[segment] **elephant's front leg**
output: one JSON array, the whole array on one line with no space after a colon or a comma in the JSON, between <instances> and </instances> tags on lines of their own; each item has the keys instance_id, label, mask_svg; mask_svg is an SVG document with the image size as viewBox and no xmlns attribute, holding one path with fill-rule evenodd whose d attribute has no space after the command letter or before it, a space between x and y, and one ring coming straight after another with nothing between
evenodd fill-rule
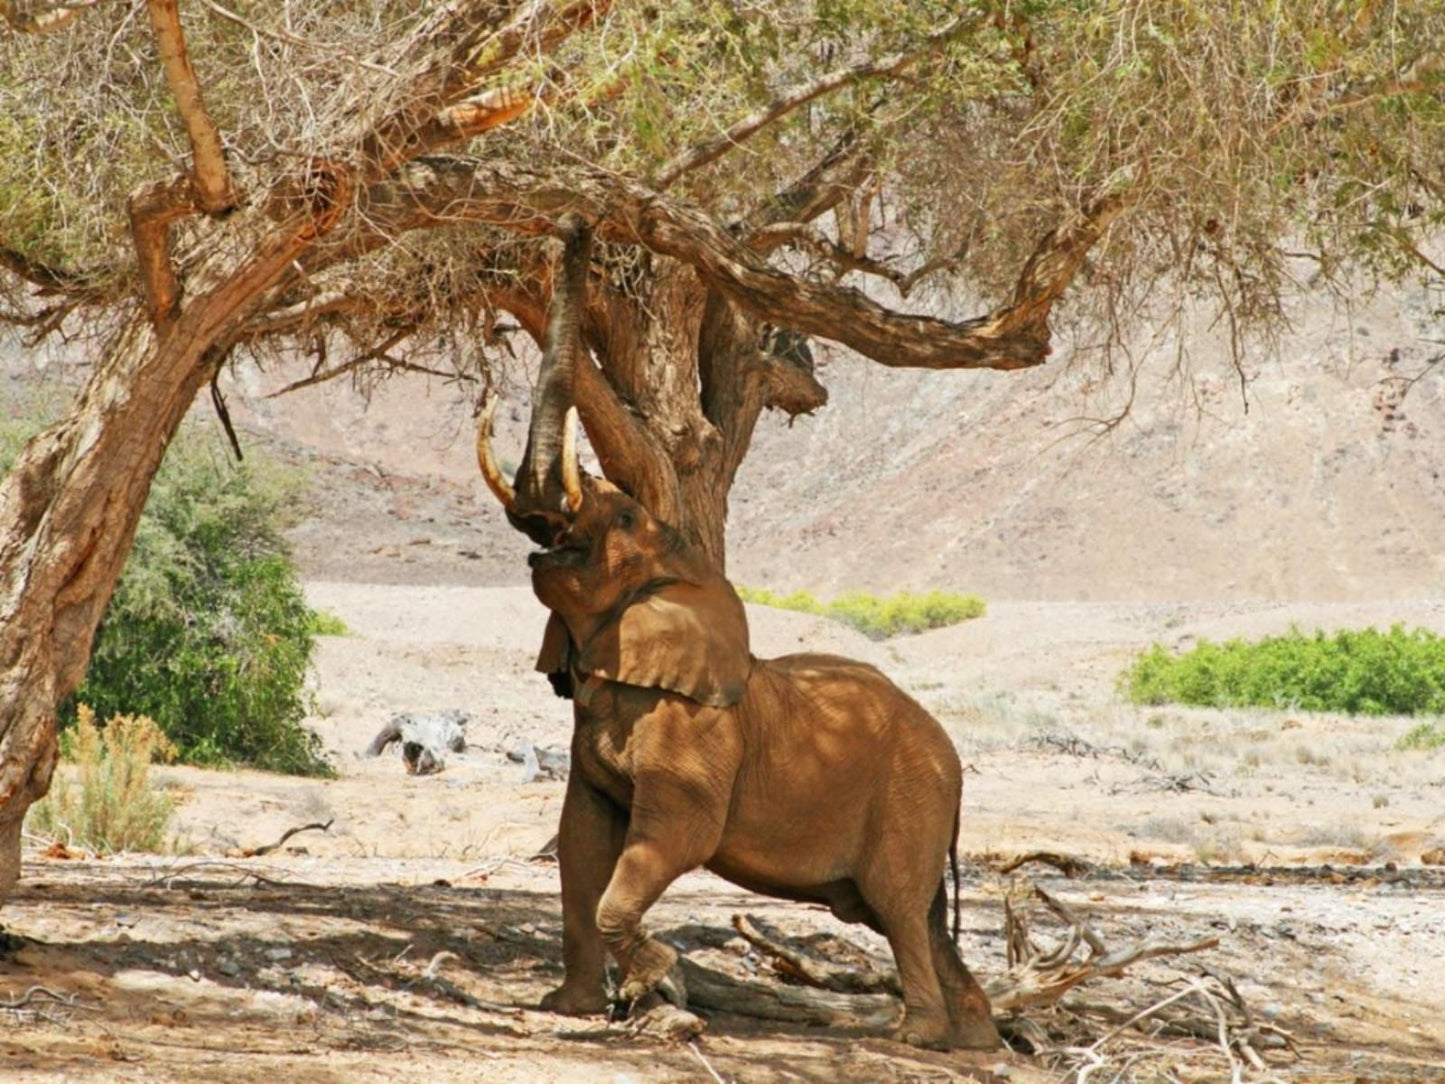
<instances>
[{"instance_id":1,"label":"elephant's front leg","mask_svg":"<svg viewBox=\"0 0 1445 1084\"><path fill-rule=\"evenodd\" d=\"M640 780L634 795L631 821L623 849L597 911L597 924L605 944L617 960L624 976L619 996L630 1002L650 992L665 978L677 960L677 951L650 936L641 924L644 914L676 878L706 862L717 850L726 816L726 802L681 779Z\"/></svg>"},{"instance_id":2,"label":"elephant's front leg","mask_svg":"<svg viewBox=\"0 0 1445 1084\"><path fill-rule=\"evenodd\" d=\"M627 821L622 811L583 780L580 772L574 770L568 780L559 830L558 853L562 887L564 984L544 997L540 1008L565 1014L584 1015L606 1011L609 1003L605 988L605 952L596 921L598 905L610 881L626 833Z\"/></svg>"}]
</instances>

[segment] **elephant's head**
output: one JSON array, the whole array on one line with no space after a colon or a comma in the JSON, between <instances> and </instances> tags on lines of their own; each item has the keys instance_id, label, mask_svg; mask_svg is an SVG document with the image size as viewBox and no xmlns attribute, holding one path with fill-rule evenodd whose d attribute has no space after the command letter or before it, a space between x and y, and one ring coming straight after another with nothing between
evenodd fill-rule
<instances>
[{"instance_id":1,"label":"elephant's head","mask_svg":"<svg viewBox=\"0 0 1445 1084\"><path fill-rule=\"evenodd\" d=\"M640 503L605 480L588 477L580 469L576 449L576 408L571 404L573 377L581 349L577 327L585 286L587 244L585 226L569 223L564 265L553 303L525 455L513 486L501 472L489 448L494 399L483 412L477 435L478 462L487 484L505 508L509 521L543 547L529 556L535 593L552 612L538 665L561 689L571 674L592 675L630 685L665 689L716 706L732 705L741 697L751 665L745 612L735 592L713 563L675 528L654 518Z\"/></svg>"}]
</instances>

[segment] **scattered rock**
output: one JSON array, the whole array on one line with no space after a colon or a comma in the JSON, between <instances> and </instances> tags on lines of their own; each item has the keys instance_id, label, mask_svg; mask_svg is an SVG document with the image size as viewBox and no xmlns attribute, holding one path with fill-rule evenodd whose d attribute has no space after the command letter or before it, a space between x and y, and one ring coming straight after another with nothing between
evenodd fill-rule
<instances>
[{"instance_id":1,"label":"scattered rock","mask_svg":"<svg viewBox=\"0 0 1445 1084\"><path fill-rule=\"evenodd\" d=\"M570 752L550 747L537 748L529 739L522 738L516 740L506 751L507 759L523 764L523 783L529 783L539 779L565 780L570 770Z\"/></svg>"},{"instance_id":2,"label":"scattered rock","mask_svg":"<svg viewBox=\"0 0 1445 1084\"><path fill-rule=\"evenodd\" d=\"M1434 866L1445 866L1445 847L1438 847L1422 852L1420 857L1423 864Z\"/></svg>"}]
</instances>

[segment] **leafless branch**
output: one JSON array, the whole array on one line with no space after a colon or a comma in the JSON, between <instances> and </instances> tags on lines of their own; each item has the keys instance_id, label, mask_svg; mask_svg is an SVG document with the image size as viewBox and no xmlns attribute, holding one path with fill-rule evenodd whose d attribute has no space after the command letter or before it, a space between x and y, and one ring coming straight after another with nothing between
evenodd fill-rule
<instances>
[{"instance_id":1,"label":"leafless branch","mask_svg":"<svg viewBox=\"0 0 1445 1084\"><path fill-rule=\"evenodd\" d=\"M432 148L438 133L451 130L439 119L451 107L473 96L483 80L507 67L526 46L530 57L540 57L608 12L613 0L581 0L559 8L545 2L526 3L515 17L499 27L490 5L454 4L440 12L437 24L426 32L414 47L434 51L438 58L430 70L415 83L404 107L372 128L361 141L362 174L367 183L379 181L395 172L400 166ZM516 91L488 91L479 96L484 101L493 92L508 96ZM494 112L488 107L482 115Z\"/></svg>"},{"instance_id":2,"label":"leafless branch","mask_svg":"<svg viewBox=\"0 0 1445 1084\"><path fill-rule=\"evenodd\" d=\"M40 296L59 294L66 295L79 301L99 300L102 296L98 284L102 276L94 272L79 272L48 266L32 259L15 249L0 245L0 266L14 274L38 287Z\"/></svg>"},{"instance_id":3,"label":"leafless branch","mask_svg":"<svg viewBox=\"0 0 1445 1084\"><path fill-rule=\"evenodd\" d=\"M756 246L765 250L772 250L789 243L804 249L835 265L841 271L856 271L883 278L895 284L903 295L908 296L904 286L911 277L886 263L852 251L831 239L814 225L798 222L785 222L766 226L754 233L751 239Z\"/></svg>"},{"instance_id":4,"label":"leafless branch","mask_svg":"<svg viewBox=\"0 0 1445 1084\"><path fill-rule=\"evenodd\" d=\"M330 369L323 370L291 383L276 391L268 394L266 398L276 398L304 388L327 382L359 368L368 362L384 358L394 366L417 370L421 368L387 356L389 351L417 331L415 324L408 324L396 330L378 345Z\"/></svg>"},{"instance_id":5,"label":"leafless branch","mask_svg":"<svg viewBox=\"0 0 1445 1084\"><path fill-rule=\"evenodd\" d=\"M746 244L765 255L770 249L758 235L774 224L788 221L811 222L834 207L862 184L872 172L874 165L867 140L858 130L850 130L811 167L794 181L768 197L764 203L744 218L730 223L730 232L746 239Z\"/></svg>"},{"instance_id":6,"label":"leafless branch","mask_svg":"<svg viewBox=\"0 0 1445 1084\"><path fill-rule=\"evenodd\" d=\"M241 446L233 425L227 405L218 383L220 372L219 368L212 376L209 387L213 406L220 421L229 443L238 463L244 462L244 457Z\"/></svg>"},{"instance_id":7,"label":"leafless branch","mask_svg":"<svg viewBox=\"0 0 1445 1084\"><path fill-rule=\"evenodd\" d=\"M314 822L290 828L275 842L271 844L250 848L242 848L233 853L228 853L228 857L260 857L275 851L296 835L308 831L316 831L327 832L334 822L334 818L325 822Z\"/></svg>"},{"instance_id":8,"label":"leafless branch","mask_svg":"<svg viewBox=\"0 0 1445 1084\"><path fill-rule=\"evenodd\" d=\"M395 77L397 73L389 67L357 56L346 47L337 43L312 41L273 27L262 27L213 0L201 0L202 4L224 20L241 27L260 37L346 57L361 67L386 75Z\"/></svg>"},{"instance_id":9,"label":"leafless branch","mask_svg":"<svg viewBox=\"0 0 1445 1084\"><path fill-rule=\"evenodd\" d=\"M180 23L177 0L146 0L165 76L177 108L185 125L192 150L196 201L200 209L209 214L223 214L235 208L238 199L225 159L219 132L204 104L199 83L191 63Z\"/></svg>"}]
</instances>

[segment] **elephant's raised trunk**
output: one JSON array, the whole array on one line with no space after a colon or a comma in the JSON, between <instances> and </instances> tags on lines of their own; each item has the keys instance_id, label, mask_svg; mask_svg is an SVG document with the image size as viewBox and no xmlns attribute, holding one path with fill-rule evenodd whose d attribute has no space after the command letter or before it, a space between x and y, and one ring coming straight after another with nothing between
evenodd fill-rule
<instances>
[{"instance_id":1,"label":"elephant's raised trunk","mask_svg":"<svg viewBox=\"0 0 1445 1084\"><path fill-rule=\"evenodd\" d=\"M498 470L490 451L491 409L485 410L478 430L478 461L489 487L506 509L510 522L540 544L550 545L570 514L579 510L583 494L576 452L574 382L582 348L580 326L586 295L586 281L590 264L592 229L580 215L568 214L560 222L564 246L560 272L552 296L539 376L533 403L526 449L512 489Z\"/></svg>"}]
</instances>

